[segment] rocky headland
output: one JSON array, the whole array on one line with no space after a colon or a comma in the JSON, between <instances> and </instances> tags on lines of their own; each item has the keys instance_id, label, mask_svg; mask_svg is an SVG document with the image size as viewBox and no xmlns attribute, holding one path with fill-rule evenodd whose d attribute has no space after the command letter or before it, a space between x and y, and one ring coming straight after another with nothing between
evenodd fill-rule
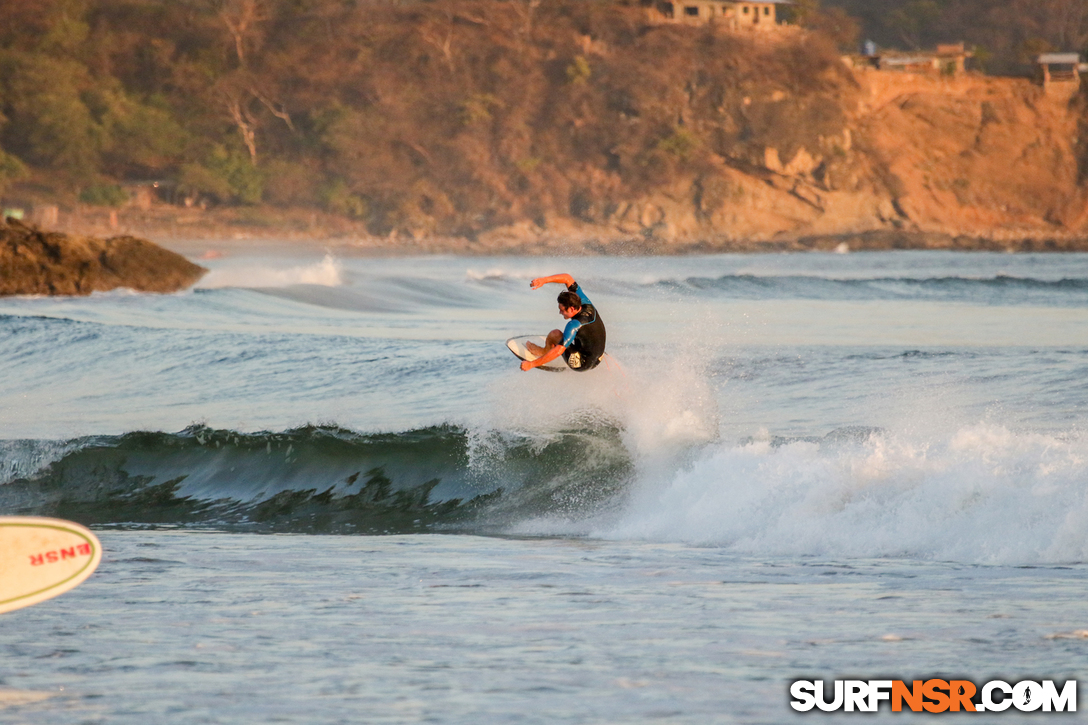
<instances>
[{"instance_id":1,"label":"rocky headland","mask_svg":"<svg viewBox=\"0 0 1088 725\"><path fill-rule=\"evenodd\" d=\"M507 216L481 228L454 230L420 212L382 229L367 221L310 209L268 205L187 210L163 204L145 210L121 209L111 218L103 211L61 216L64 227L75 232L130 232L161 240L266 239L325 240L377 254L445 253L468 254L573 254L798 251L817 249L937 249L1021 251L1088 251L1088 189L1082 177L1088 154L1081 139L1086 107L1080 92L1049 92L1027 80L967 75L944 77L825 66L825 83L788 91L765 78L747 87L729 116L706 119L690 113L691 137L648 161L669 171L645 185L623 183L622 172L585 164L554 170L546 197L509 190ZM717 126L735 129L732 142Z\"/></svg>"},{"instance_id":2,"label":"rocky headland","mask_svg":"<svg viewBox=\"0 0 1088 725\"><path fill-rule=\"evenodd\" d=\"M147 240L129 236L121 236L105 239L43 231L9 218L0 227L0 296L15 295L87 295L93 292L124 288L145 292L169 293L184 289L195 283L207 270Z\"/></svg>"},{"instance_id":3,"label":"rocky headland","mask_svg":"<svg viewBox=\"0 0 1088 725\"><path fill-rule=\"evenodd\" d=\"M551 254L910 248L1088 250L1088 102L1075 82L1048 89L1025 78L996 78L973 73L884 72L844 58L830 35L794 26L768 26L768 32L650 22L641 4L562 1L523 4L473 0L374 5L317 0L303 13L296 2L271 2L250 36L241 35L227 11L167 4L140 25L149 36L129 35L135 6L120 14L105 0L95 0L86 57L100 59L93 69L40 84L61 66L29 53L12 56L10 87L27 91L6 106L0 136L12 180L3 207L28 208L28 218L77 234L133 234L169 244L177 240L294 240L355 247L364 253ZM171 49L134 65L136 46ZM65 106L49 100L64 90Z\"/></svg>"}]
</instances>

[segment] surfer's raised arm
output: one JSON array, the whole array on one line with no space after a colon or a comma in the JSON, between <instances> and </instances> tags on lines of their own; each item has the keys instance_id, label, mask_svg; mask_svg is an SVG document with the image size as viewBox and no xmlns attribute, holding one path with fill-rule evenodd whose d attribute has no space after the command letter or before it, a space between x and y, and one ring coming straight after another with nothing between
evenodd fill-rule
<instances>
[{"instance_id":1,"label":"surfer's raised arm","mask_svg":"<svg viewBox=\"0 0 1088 725\"><path fill-rule=\"evenodd\" d=\"M569 287L576 284L574 279L571 275L564 273L533 279L530 283L531 289L537 289L545 284L552 283L559 283Z\"/></svg>"}]
</instances>

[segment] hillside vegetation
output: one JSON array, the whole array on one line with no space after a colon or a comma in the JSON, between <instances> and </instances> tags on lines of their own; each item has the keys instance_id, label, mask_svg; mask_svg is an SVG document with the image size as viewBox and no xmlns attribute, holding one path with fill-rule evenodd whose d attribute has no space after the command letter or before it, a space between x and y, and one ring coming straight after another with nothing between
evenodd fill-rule
<instances>
[{"instance_id":1,"label":"hillside vegetation","mask_svg":"<svg viewBox=\"0 0 1088 725\"><path fill-rule=\"evenodd\" d=\"M850 70L839 59L834 12L824 11L807 30L731 34L708 27L648 25L640 7L595 0L443 0L393 5L341 0L25 0L0 5L0 182L9 198L109 206L126 202L121 182L158 179L175 203L216 208L302 208L337 216L382 237L511 239L524 246L547 237L654 240L655 244L794 239L885 230L985 236L1082 234L1084 228L1079 97L1053 100L1025 81L973 78L912 81Z\"/></svg>"},{"instance_id":2,"label":"hillside vegetation","mask_svg":"<svg viewBox=\"0 0 1088 725\"><path fill-rule=\"evenodd\" d=\"M227 204L309 205L363 220L373 232L467 234L527 219L543 226L554 217L598 221L614 215L622 204L725 161L740 167L761 163L769 136L785 154L798 147L816 148L843 128L843 104L855 86L830 45L817 36L797 34L780 47L756 43L757 39L682 27L647 27L640 9L607 3L560 0L549 2L454 0L396 6L324 0L26 0L0 9L1 172L8 181L30 178L55 192L79 194L85 202L111 203L119 180L164 179L176 181L182 194ZM708 208L737 192L712 183L703 191Z\"/></svg>"}]
</instances>

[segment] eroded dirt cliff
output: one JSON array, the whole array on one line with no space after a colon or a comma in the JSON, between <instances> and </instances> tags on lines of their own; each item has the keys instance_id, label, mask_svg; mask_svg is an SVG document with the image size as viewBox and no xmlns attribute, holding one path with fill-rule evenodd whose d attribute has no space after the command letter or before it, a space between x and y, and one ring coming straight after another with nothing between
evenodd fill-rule
<instances>
[{"instance_id":1,"label":"eroded dirt cliff","mask_svg":"<svg viewBox=\"0 0 1088 725\"><path fill-rule=\"evenodd\" d=\"M1083 183L1081 131L1085 106L1079 93L1047 90L1026 80L967 76L956 78L854 71L858 92L842 94L838 128L804 140L804 128L747 140L747 159L726 153L712 156L710 164L699 173L682 175L665 188L618 204L611 218L595 225L553 223L553 232L610 238L643 237L668 247L705 246L833 246L844 241L860 247L916 246L1051 249L1077 248L1088 234L1088 194ZM772 89L764 98L748 98L749 106L798 104L786 94Z\"/></svg>"},{"instance_id":2,"label":"eroded dirt cliff","mask_svg":"<svg viewBox=\"0 0 1088 725\"><path fill-rule=\"evenodd\" d=\"M919 77L900 79L890 74L864 73L870 99L858 110L857 129L866 140L866 162L886 181L887 192L898 213L892 220L924 230L984 236L1083 234L1088 217L1088 201L1080 174L1079 128L1084 110L1081 98L1060 88L1049 92L1025 80L969 77L951 80Z\"/></svg>"}]
</instances>

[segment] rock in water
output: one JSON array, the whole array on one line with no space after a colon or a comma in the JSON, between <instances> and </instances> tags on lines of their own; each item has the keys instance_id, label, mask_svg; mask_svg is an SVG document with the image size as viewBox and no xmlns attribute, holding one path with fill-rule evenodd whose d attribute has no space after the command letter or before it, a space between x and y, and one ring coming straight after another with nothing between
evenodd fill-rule
<instances>
[{"instance_id":1,"label":"rock in water","mask_svg":"<svg viewBox=\"0 0 1088 725\"><path fill-rule=\"evenodd\" d=\"M129 236L122 236L105 239L42 231L8 217L6 224L0 223L0 295L87 295L95 291L105 291L121 287L143 292L171 293L189 287L202 277L208 270L147 240Z\"/></svg>"}]
</instances>

